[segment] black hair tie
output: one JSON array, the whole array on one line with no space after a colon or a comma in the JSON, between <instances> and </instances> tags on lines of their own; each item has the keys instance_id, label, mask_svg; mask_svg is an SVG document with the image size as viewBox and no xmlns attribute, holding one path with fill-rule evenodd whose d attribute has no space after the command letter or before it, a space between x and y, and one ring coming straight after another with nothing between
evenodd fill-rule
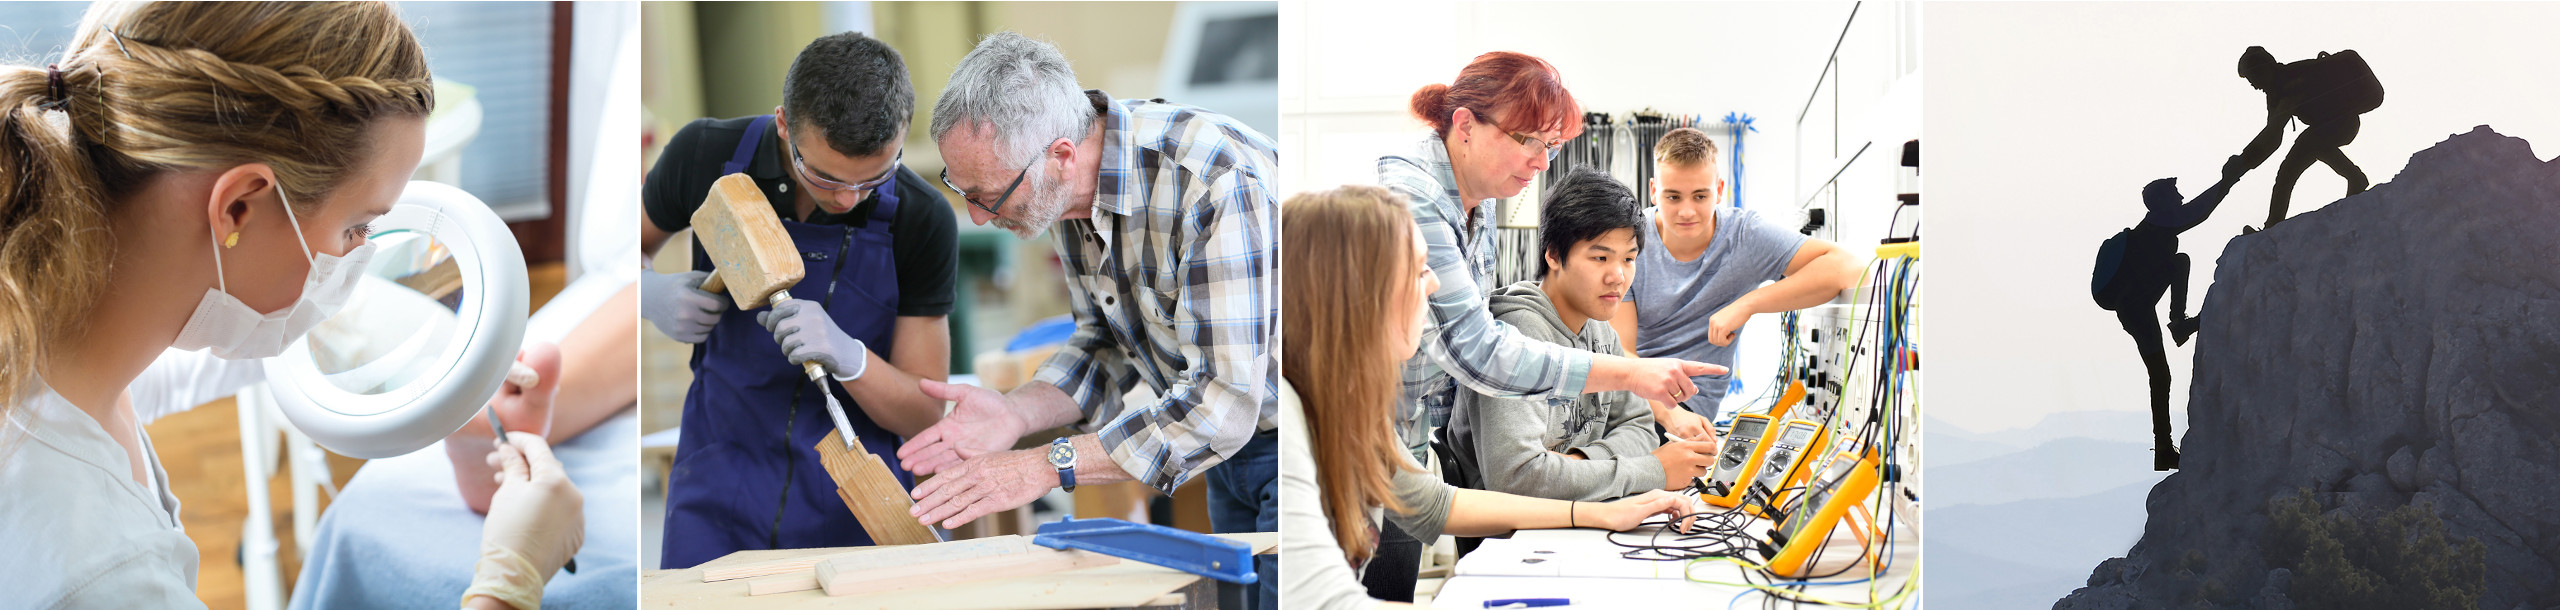
<instances>
[{"instance_id":1,"label":"black hair tie","mask_svg":"<svg viewBox=\"0 0 2560 610\"><path fill-rule=\"evenodd\" d=\"M50 110L61 109L67 102L62 74L57 64L49 64L47 68L48 72L48 100L38 106L43 109Z\"/></svg>"}]
</instances>

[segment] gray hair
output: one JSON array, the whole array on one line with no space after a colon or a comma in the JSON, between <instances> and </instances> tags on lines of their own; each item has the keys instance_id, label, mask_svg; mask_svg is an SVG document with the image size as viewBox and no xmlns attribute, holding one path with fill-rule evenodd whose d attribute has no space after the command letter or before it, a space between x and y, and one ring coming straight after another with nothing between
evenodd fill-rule
<instances>
[{"instance_id":1,"label":"gray hair","mask_svg":"<svg viewBox=\"0 0 2560 610\"><path fill-rule=\"evenodd\" d=\"M960 61L935 104L929 134L937 142L962 125L982 126L993 130L996 153L1008 163L1028 163L1040 149L1059 138L1080 140L1090 129L1095 112L1078 85L1069 60L1052 45L1005 30L986 37Z\"/></svg>"}]
</instances>

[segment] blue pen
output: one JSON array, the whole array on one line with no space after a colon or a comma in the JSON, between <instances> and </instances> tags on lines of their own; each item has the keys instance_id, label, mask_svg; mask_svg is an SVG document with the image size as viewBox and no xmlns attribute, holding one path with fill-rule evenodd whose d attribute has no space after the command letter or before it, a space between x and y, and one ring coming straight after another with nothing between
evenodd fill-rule
<instances>
[{"instance_id":1,"label":"blue pen","mask_svg":"<svg viewBox=\"0 0 2560 610\"><path fill-rule=\"evenodd\" d=\"M1505 599L1489 600L1484 603L1484 608L1529 608L1569 606L1572 602L1566 598L1520 598L1518 599Z\"/></svg>"}]
</instances>

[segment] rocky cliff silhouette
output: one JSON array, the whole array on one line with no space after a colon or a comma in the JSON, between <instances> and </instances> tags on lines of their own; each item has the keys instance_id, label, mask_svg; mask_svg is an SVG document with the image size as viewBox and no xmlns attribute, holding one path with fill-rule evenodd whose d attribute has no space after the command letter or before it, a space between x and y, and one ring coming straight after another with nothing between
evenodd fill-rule
<instances>
[{"instance_id":1,"label":"rocky cliff silhouette","mask_svg":"<svg viewBox=\"0 0 2560 610\"><path fill-rule=\"evenodd\" d=\"M2470 573L2479 608L2560 608L2560 160L2536 160L2527 142L2480 127L2418 152L2393 180L2225 245L2201 309L2204 322L2195 348L2183 469L2154 486L2146 502L2149 517L2143 536L2125 556L2105 561L2058 608L2311 608L2304 596L2307 572L2268 552L2284 524L2270 517L2270 504L2308 491L2329 518L2370 518L2414 506L2439 517L2446 540L2485 547L2485 578Z\"/></svg>"}]
</instances>

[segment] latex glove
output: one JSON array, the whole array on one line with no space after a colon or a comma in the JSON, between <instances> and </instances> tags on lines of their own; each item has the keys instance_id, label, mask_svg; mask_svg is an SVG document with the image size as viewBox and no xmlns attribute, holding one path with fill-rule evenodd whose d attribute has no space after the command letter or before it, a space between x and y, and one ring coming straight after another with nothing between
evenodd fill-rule
<instances>
[{"instance_id":1,"label":"latex glove","mask_svg":"<svg viewBox=\"0 0 2560 610\"><path fill-rule=\"evenodd\" d=\"M516 359L516 368L510 371L508 382L487 402L486 409L445 439L444 449L452 465L458 489L467 507L476 513L486 514L498 486L496 465L487 458L497 446L495 435L486 419L490 410L496 411L501 423L511 432L521 431L548 437L562 364L560 348L551 343L535 342L524 345ZM528 375L533 382L529 386L517 385Z\"/></svg>"},{"instance_id":2,"label":"latex glove","mask_svg":"<svg viewBox=\"0 0 2560 610\"><path fill-rule=\"evenodd\" d=\"M1598 527L1616 531L1625 531L1636 527L1653 515L1669 515L1675 520L1697 512L1695 503L1685 495L1659 490L1651 490L1642 494L1606 503L1577 503L1574 524L1583 527Z\"/></svg>"},{"instance_id":3,"label":"latex glove","mask_svg":"<svg viewBox=\"0 0 2560 610\"><path fill-rule=\"evenodd\" d=\"M957 528L977 518L1029 504L1060 484L1057 468L1045 461L1046 449L1027 449L981 455L967 460L917 485L913 491L915 502L911 512L920 522L931 524L938 522L945 529Z\"/></svg>"},{"instance_id":4,"label":"latex glove","mask_svg":"<svg viewBox=\"0 0 2560 610\"><path fill-rule=\"evenodd\" d=\"M712 328L732 303L731 299L702 290L699 286L711 275L707 270L665 274L644 270L642 274L642 315L667 336L683 343L699 343L705 340Z\"/></svg>"},{"instance_id":5,"label":"latex glove","mask_svg":"<svg viewBox=\"0 0 2560 610\"><path fill-rule=\"evenodd\" d=\"M1012 448L1028 430L1029 423L1014 407L1010 398L996 391L971 385L943 383L928 379L919 379L920 391L934 398L956 403L943 419L904 443L897 453L903 467L918 475L934 474L968 459Z\"/></svg>"},{"instance_id":6,"label":"latex glove","mask_svg":"<svg viewBox=\"0 0 2560 610\"><path fill-rule=\"evenodd\" d=\"M860 377L867 366L869 352L864 343L845 334L816 302L799 299L788 299L773 303L771 309L757 315L758 322L771 332L791 363L796 365L816 361L837 381L851 381Z\"/></svg>"},{"instance_id":7,"label":"latex glove","mask_svg":"<svg viewBox=\"0 0 2560 610\"><path fill-rule=\"evenodd\" d=\"M480 560L464 599L485 595L521 609L539 607L542 586L583 546L583 498L541 437L526 432L510 431L508 441L486 459L500 470L496 477L500 484L483 527Z\"/></svg>"}]
</instances>

